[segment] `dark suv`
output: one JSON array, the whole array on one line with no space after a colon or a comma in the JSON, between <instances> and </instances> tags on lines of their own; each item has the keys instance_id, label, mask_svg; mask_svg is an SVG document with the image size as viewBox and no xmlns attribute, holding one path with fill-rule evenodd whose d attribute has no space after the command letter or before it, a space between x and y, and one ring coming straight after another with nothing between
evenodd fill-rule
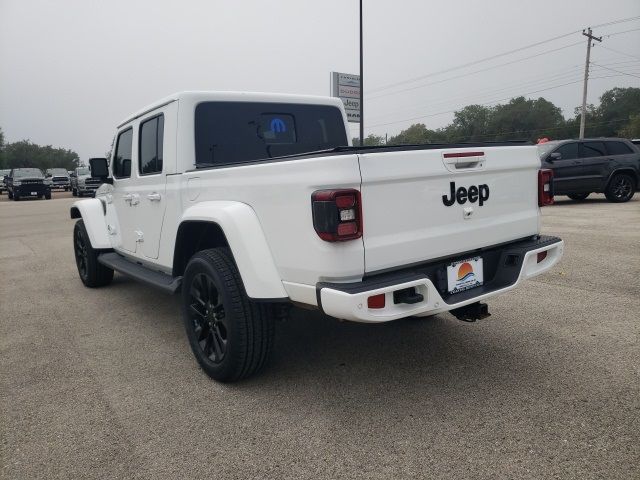
<instances>
[{"instance_id":1,"label":"dark suv","mask_svg":"<svg viewBox=\"0 0 640 480\"><path fill-rule=\"evenodd\" d=\"M604 193L610 202L626 202L632 198L640 182L640 149L628 140L617 138L598 138L593 139L552 141L538 145L543 168L553 169L554 175L554 195L565 195L574 200L584 200L591 192Z\"/></svg>"}]
</instances>

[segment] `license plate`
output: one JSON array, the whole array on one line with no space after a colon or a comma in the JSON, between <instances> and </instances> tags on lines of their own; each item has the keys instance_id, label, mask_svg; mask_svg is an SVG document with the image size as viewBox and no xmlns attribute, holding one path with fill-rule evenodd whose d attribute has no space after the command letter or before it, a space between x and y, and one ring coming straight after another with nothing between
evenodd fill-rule
<instances>
[{"instance_id":1,"label":"license plate","mask_svg":"<svg viewBox=\"0 0 640 480\"><path fill-rule=\"evenodd\" d=\"M30 194L33 196L37 196L39 194L36 192L31 192Z\"/></svg>"},{"instance_id":2,"label":"license plate","mask_svg":"<svg viewBox=\"0 0 640 480\"><path fill-rule=\"evenodd\" d=\"M479 286L483 284L483 259L480 257L473 258L464 260L453 263L447 266L448 291L453 294L460 292Z\"/></svg>"}]
</instances>

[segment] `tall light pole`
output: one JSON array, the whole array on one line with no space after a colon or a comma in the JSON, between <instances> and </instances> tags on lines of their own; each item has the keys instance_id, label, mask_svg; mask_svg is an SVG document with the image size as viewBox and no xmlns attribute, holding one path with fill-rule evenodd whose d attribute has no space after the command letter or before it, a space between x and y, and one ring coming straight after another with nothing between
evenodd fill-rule
<instances>
[{"instance_id":1,"label":"tall light pole","mask_svg":"<svg viewBox=\"0 0 640 480\"><path fill-rule=\"evenodd\" d=\"M360 146L364 146L364 126L363 103L363 19L362 6L363 0L359 1L360 8L359 12L360 28L360 73L359 77L360 81L360 95L359 99L360 103Z\"/></svg>"},{"instance_id":2,"label":"tall light pole","mask_svg":"<svg viewBox=\"0 0 640 480\"><path fill-rule=\"evenodd\" d=\"M602 37L596 37L592 35L592 30L589 26L586 31L583 30L582 34L587 37L588 41L584 76L583 91L580 128L579 135L579 139L583 139L585 130L586 118L586 112L587 94L589 70L590 58L591 45L593 40L600 42L602 41Z\"/></svg>"}]
</instances>

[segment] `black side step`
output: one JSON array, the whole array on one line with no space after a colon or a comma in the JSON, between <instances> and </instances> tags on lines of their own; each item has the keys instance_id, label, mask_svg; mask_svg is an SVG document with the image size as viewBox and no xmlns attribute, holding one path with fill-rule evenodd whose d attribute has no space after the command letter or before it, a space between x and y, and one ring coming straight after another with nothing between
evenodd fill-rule
<instances>
[{"instance_id":1,"label":"black side step","mask_svg":"<svg viewBox=\"0 0 640 480\"><path fill-rule=\"evenodd\" d=\"M114 252L103 253L98 256L98 261L102 264L110 268L134 279L156 287L168 293L173 294L180 288L182 277L173 277L167 274L153 270L133 262Z\"/></svg>"}]
</instances>

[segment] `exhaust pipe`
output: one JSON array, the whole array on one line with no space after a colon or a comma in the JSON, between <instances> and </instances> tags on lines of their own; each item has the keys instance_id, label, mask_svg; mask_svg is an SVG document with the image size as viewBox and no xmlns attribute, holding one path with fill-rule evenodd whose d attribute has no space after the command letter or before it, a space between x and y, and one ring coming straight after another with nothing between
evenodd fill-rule
<instances>
[{"instance_id":1,"label":"exhaust pipe","mask_svg":"<svg viewBox=\"0 0 640 480\"><path fill-rule=\"evenodd\" d=\"M458 319L462 321L468 322L472 322L489 317L491 315L488 310L488 305L484 303L476 302L471 304L451 310L450 313L454 315Z\"/></svg>"}]
</instances>

